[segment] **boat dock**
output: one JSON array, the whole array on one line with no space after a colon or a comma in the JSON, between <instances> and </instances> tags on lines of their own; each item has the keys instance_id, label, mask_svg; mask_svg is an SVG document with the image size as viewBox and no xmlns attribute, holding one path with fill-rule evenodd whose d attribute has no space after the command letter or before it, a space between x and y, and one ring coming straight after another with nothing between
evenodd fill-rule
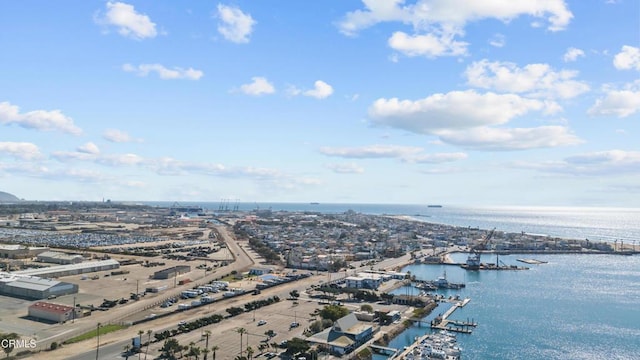
<instances>
[{"instance_id":1,"label":"boat dock","mask_svg":"<svg viewBox=\"0 0 640 360\"><path fill-rule=\"evenodd\" d=\"M446 312L441 316L437 317L431 321L431 328L434 329L445 330L453 332L465 333L469 334L472 332L471 328L476 327L478 323L471 321L448 320L449 316L459 308L463 307L471 300L468 298L457 302Z\"/></svg>"}]
</instances>

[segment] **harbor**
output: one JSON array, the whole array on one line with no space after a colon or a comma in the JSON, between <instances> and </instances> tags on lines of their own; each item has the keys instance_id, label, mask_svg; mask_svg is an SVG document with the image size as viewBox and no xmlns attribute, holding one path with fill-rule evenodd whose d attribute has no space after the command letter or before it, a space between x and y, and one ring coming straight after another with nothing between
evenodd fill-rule
<instances>
[{"instance_id":1,"label":"harbor","mask_svg":"<svg viewBox=\"0 0 640 360\"><path fill-rule=\"evenodd\" d=\"M430 325L432 329L444 330L452 332L456 332L460 333L471 334L472 330L470 329L477 326L477 323L472 320L468 321L450 320L449 317L451 315L459 308L461 308L468 304L471 299L467 298L453 304L453 306L442 315L437 317L431 321Z\"/></svg>"}]
</instances>

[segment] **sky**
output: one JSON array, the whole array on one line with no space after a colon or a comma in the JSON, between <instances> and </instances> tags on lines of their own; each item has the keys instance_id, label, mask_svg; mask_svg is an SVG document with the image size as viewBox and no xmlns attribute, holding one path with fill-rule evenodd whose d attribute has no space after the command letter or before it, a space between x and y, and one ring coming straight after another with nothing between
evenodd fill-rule
<instances>
[{"instance_id":1,"label":"sky","mask_svg":"<svg viewBox=\"0 0 640 360\"><path fill-rule=\"evenodd\" d=\"M0 6L0 189L27 200L64 201L291 202L554 206L640 207L640 2L636 0L322 0L140 1L2 0Z\"/></svg>"}]
</instances>

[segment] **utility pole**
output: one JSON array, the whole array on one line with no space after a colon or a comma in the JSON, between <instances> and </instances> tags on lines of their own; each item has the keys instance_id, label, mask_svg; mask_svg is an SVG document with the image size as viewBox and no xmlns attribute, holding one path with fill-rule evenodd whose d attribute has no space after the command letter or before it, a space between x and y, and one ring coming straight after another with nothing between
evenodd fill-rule
<instances>
[{"instance_id":1,"label":"utility pole","mask_svg":"<svg viewBox=\"0 0 640 360\"><path fill-rule=\"evenodd\" d=\"M76 298L74 295L73 299L73 303L72 318L72 323L76 322L75 321L76 303Z\"/></svg>"}]
</instances>

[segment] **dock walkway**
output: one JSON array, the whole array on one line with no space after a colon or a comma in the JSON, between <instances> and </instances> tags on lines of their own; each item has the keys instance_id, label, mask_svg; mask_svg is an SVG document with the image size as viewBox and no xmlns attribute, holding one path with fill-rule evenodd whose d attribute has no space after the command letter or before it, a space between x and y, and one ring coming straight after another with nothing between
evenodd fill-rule
<instances>
[{"instance_id":1,"label":"dock walkway","mask_svg":"<svg viewBox=\"0 0 640 360\"><path fill-rule=\"evenodd\" d=\"M454 305L442 315L432 320L431 325L431 329L436 329L469 334L472 332L471 328L477 326L477 323L470 321L448 320L449 316L455 312L458 308L464 307L471 300L468 298L464 299L464 300L454 303Z\"/></svg>"}]
</instances>

